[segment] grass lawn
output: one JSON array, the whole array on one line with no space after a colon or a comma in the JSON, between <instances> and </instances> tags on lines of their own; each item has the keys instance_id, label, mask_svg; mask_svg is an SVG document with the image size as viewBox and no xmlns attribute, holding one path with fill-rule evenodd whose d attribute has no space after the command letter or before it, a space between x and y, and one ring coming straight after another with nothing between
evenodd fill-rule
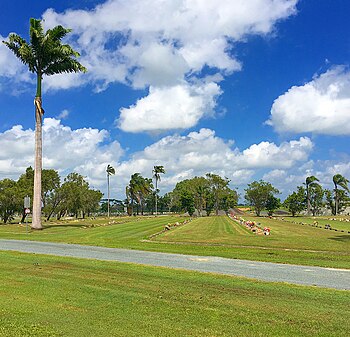
<instances>
[{"instance_id":1,"label":"grass lawn","mask_svg":"<svg viewBox=\"0 0 350 337\"><path fill-rule=\"evenodd\" d=\"M242 246L246 247L242 250L251 255L249 259L254 259L264 261L268 260L267 255L276 258L285 263L306 264L332 266L330 265L346 268L350 268L350 235L326 230L314 227L298 225L282 220L249 216L245 218L261 223L261 226L267 226L271 228L271 236L256 235L238 223L226 217L221 217L203 218L195 220L191 223L157 237L157 240L165 242L191 243L207 245L223 244L227 247L222 247L222 250Z\"/></svg>"},{"instance_id":2,"label":"grass lawn","mask_svg":"<svg viewBox=\"0 0 350 337\"><path fill-rule=\"evenodd\" d=\"M318 222L318 225L323 227L327 224L330 224L332 228L336 229L339 231L345 231L347 234L349 230L350 232L350 222L344 221L346 219L350 220L350 216L343 216L345 217L340 216L334 217L335 216L330 216L306 217L299 216L295 217L284 217L285 220L298 223L301 222L305 223L312 224L316 221ZM332 219L337 219L335 220L330 220ZM342 221L339 219L343 219Z\"/></svg>"},{"instance_id":3,"label":"grass lawn","mask_svg":"<svg viewBox=\"0 0 350 337\"><path fill-rule=\"evenodd\" d=\"M13 225L0 225L0 238L61 242L145 250L200 255L218 256L231 258L318 266L344 268L350 268L350 235L308 226L303 226L284 221L265 218L251 218L271 228L271 236L267 237L255 235L227 217L213 217L196 219L185 225L171 230L147 242L143 239L148 239L151 234L161 231L167 223L181 222L184 218L167 216L167 217L136 218L132 217L110 219L110 226L107 219L85 220L75 220L63 223L49 223L43 231L31 231L27 235L25 226Z\"/></svg>"},{"instance_id":4,"label":"grass lawn","mask_svg":"<svg viewBox=\"0 0 350 337\"><path fill-rule=\"evenodd\" d=\"M6 252L0 252L0 336L8 337L21 336L159 336L310 336L338 337L348 336L350 331L350 314L349 310L350 292L266 282L259 282L241 278L127 264Z\"/></svg>"}]
</instances>

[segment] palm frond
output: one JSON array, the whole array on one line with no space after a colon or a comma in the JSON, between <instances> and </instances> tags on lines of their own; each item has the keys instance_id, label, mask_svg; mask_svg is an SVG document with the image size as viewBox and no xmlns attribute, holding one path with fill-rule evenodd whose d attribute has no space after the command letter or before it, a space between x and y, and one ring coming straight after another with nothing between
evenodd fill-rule
<instances>
[{"instance_id":1,"label":"palm frond","mask_svg":"<svg viewBox=\"0 0 350 337\"><path fill-rule=\"evenodd\" d=\"M43 69L42 73L46 75L51 75L65 73L69 73L76 72L74 73L82 72L86 73L87 69L77 61L73 59L68 58L64 58L60 60L59 60L54 63L49 64L45 69Z\"/></svg>"},{"instance_id":2,"label":"palm frond","mask_svg":"<svg viewBox=\"0 0 350 337\"><path fill-rule=\"evenodd\" d=\"M63 26L59 25L51 29L47 30L46 35L47 36L54 41L59 41L63 39L66 35L72 31L71 29L64 28Z\"/></svg>"},{"instance_id":3,"label":"palm frond","mask_svg":"<svg viewBox=\"0 0 350 337\"><path fill-rule=\"evenodd\" d=\"M339 186L343 188L344 189L349 192L349 188L348 186L349 180L345 178L345 177L340 174L337 174L333 176L333 182L335 186L335 187Z\"/></svg>"},{"instance_id":4,"label":"palm frond","mask_svg":"<svg viewBox=\"0 0 350 337\"><path fill-rule=\"evenodd\" d=\"M31 47L28 44L25 39L24 39L18 35L13 33L9 35L9 41L3 41L4 44L14 53L16 57L20 59L20 61L26 65L28 65L30 71L32 72L36 72L36 67L35 58L32 51Z\"/></svg>"}]
</instances>

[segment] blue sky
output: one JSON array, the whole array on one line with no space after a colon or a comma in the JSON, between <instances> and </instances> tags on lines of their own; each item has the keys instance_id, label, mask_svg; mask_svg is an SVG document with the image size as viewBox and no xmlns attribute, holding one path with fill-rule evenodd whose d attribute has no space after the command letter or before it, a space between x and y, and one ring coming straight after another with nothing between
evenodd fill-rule
<instances>
[{"instance_id":1,"label":"blue sky","mask_svg":"<svg viewBox=\"0 0 350 337\"><path fill-rule=\"evenodd\" d=\"M269 181L280 189L283 197L303 182L308 175L316 175L324 186L329 188L333 174L340 173L350 179L349 148L350 122L350 23L348 19L350 4L347 0L284 0L220 1L208 0L196 1L174 0L165 2L160 0L60 1L4 1L0 5L0 39L4 40L13 31L27 38L30 17L43 18L45 29L59 24L74 29L66 41L82 54L80 60L88 69L88 74L52 76L43 80L43 104L46 111L44 125L44 167L58 169L62 176L75 170L87 177L93 187L105 190L105 167L111 163L116 169L116 176L112 178L112 195L122 199L125 185L134 171L150 177L153 165L165 165L166 173L160 185L162 193L171 190L179 180L211 172L227 176L231 181L231 186L243 191L247 183L260 178ZM9 177L16 179L33 161L33 145L35 79L2 44L0 50L0 145L3 150L0 156L0 178Z\"/></svg>"}]
</instances>

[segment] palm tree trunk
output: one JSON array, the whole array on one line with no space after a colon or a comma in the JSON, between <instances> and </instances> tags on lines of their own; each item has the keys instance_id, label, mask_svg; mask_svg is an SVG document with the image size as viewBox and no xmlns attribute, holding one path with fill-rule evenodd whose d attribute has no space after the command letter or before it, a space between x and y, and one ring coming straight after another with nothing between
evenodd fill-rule
<instances>
[{"instance_id":1,"label":"palm tree trunk","mask_svg":"<svg viewBox=\"0 0 350 337\"><path fill-rule=\"evenodd\" d=\"M155 195L155 216L157 216L157 181L158 181L156 177L156 182L155 186L156 184Z\"/></svg>"},{"instance_id":2,"label":"palm tree trunk","mask_svg":"<svg viewBox=\"0 0 350 337\"><path fill-rule=\"evenodd\" d=\"M338 213L338 197L337 186L335 183L335 215L339 214Z\"/></svg>"},{"instance_id":3,"label":"palm tree trunk","mask_svg":"<svg viewBox=\"0 0 350 337\"><path fill-rule=\"evenodd\" d=\"M42 229L41 216L41 184L42 162L42 119L43 113L41 96L35 96L35 117L36 121L35 132L35 152L34 175L34 181L33 204L33 212L32 223L31 228L36 229Z\"/></svg>"},{"instance_id":4,"label":"palm tree trunk","mask_svg":"<svg viewBox=\"0 0 350 337\"><path fill-rule=\"evenodd\" d=\"M107 207L108 211L108 219L110 216L110 194L109 179L109 175L107 172L107 182L108 198L108 203Z\"/></svg>"},{"instance_id":5,"label":"palm tree trunk","mask_svg":"<svg viewBox=\"0 0 350 337\"><path fill-rule=\"evenodd\" d=\"M309 187L310 186L306 186L307 200L307 215L310 215L311 204L310 202Z\"/></svg>"}]
</instances>

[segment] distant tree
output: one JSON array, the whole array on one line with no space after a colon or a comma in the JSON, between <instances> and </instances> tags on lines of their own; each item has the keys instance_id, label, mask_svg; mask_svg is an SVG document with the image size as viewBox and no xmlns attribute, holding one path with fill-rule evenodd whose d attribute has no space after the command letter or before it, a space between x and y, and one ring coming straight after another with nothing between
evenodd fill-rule
<instances>
[{"instance_id":1,"label":"distant tree","mask_svg":"<svg viewBox=\"0 0 350 337\"><path fill-rule=\"evenodd\" d=\"M317 182L320 180L314 176L307 176L305 182L306 190L307 208L307 214L310 215L311 209L310 193L310 189L313 185L314 186L319 184Z\"/></svg>"},{"instance_id":2,"label":"distant tree","mask_svg":"<svg viewBox=\"0 0 350 337\"><path fill-rule=\"evenodd\" d=\"M333 176L334 189L335 195L335 214L337 215L339 212L339 187L343 188L345 191L349 192L349 190L348 186L349 180L340 174L337 174Z\"/></svg>"},{"instance_id":3,"label":"distant tree","mask_svg":"<svg viewBox=\"0 0 350 337\"><path fill-rule=\"evenodd\" d=\"M265 208L270 197L280 192L268 182L261 180L259 181L255 181L249 184L247 189L245 189L246 193L245 198L249 204L254 207L257 216L260 216L261 211Z\"/></svg>"},{"instance_id":4,"label":"distant tree","mask_svg":"<svg viewBox=\"0 0 350 337\"><path fill-rule=\"evenodd\" d=\"M225 211L226 215L230 214L229 213L229 209L234 207L237 206L238 200L238 195L237 191L229 189L228 190L227 188L226 193L223 194L221 201L220 208Z\"/></svg>"},{"instance_id":5,"label":"distant tree","mask_svg":"<svg viewBox=\"0 0 350 337\"><path fill-rule=\"evenodd\" d=\"M266 203L265 207L268 212L268 215L271 216L273 215L274 211L278 209L281 205L281 203L280 199L275 197L274 195L270 195L267 200Z\"/></svg>"},{"instance_id":6,"label":"distant tree","mask_svg":"<svg viewBox=\"0 0 350 337\"><path fill-rule=\"evenodd\" d=\"M194 204L194 200L193 196L190 192L184 191L183 192L180 197L181 205L182 210L186 211L191 216L193 215L195 211Z\"/></svg>"},{"instance_id":7,"label":"distant tree","mask_svg":"<svg viewBox=\"0 0 350 337\"><path fill-rule=\"evenodd\" d=\"M89 188L89 185L82 175L78 174L79 173L72 172L64 179L64 183L62 184L61 191L63 200L60 206L60 213L61 215L67 212L74 215L78 219L79 213L83 212L84 202L84 194L86 194Z\"/></svg>"},{"instance_id":8,"label":"distant tree","mask_svg":"<svg viewBox=\"0 0 350 337\"><path fill-rule=\"evenodd\" d=\"M293 217L297 214L304 210L306 205L305 190L302 186L298 186L298 190L287 197L283 204L287 208L289 212L291 212Z\"/></svg>"},{"instance_id":9,"label":"distant tree","mask_svg":"<svg viewBox=\"0 0 350 337\"><path fill-rule=\"evenodd\" d=\"M71 30L61 26L57 26L44 32L43 26L41 20L31 18L29 34L30 38L29 45L23 38L18 35L13 33L9 35L9 41L2 41L15 55L22 62L28 66L30 72L35 73L37 78L37 88L34 102L36 110L35 115L36 124L35 131L35 169L34 180L32 229L42 229L41 216L41 208L42 204L41 195L42 147L42 120L44 112L42 105L42 79L44 75L50 76L55 74L76 72L86 72L86 68L81 65L76 59L80 55L68 45L60 42Z\"/></svg>"},{"instance_id":10,"label":"distant tree","mask_svg":"<svg viewBox=\"0 0 350 337\"><path fill-rule=\"evenodd\" d=\"M162 180L161 179L160 174L165 174L165 171L164 166L160 166L154 166L153 171L152 169L153 177L155 180L155 214L157 217L157 212L158 204L157 206L158 200L157 201L158 188L158 181Z\"/></svg>"},{"instance_id":11,"label":"distant tree","mask_svg":"<svg viewBox=\"0 0 350 337\"><path fill-rule=\"evenodd\" d=\"M309 197L312 215L315 216L315 215L319 215L322 207L323 207L324 203L323 204L324 195L324 191L320 184L313 184L309 189Z\"/></svg>"},{"instance_id":12,"label":"distant tree","mask_svg":"<svg viewBox=\"0 0 350 337\"><path fill-rule=\"evenodd\" d=\"M5 223L12 220L15 214L20 211L23 206L23 199L19 195L19 190L16 182L10 179L4 179L0 181L0 217L3 221Z\"/></svg>"},{"instance_id":13,"label":"distant tree","mask_svg":"<svg viewBox=\"0 0 350 337\"><path fill-rule=\"evenodd\" d=\"M133 206L133 202L136 201L137 209L137 214L139 213L139 209L141 210L141 214L143 214L145 204L145 200L148 195L152 193L153 185L151 178L145 178L140 175L140 173L134 173L131 177L129 184L126 190L127 198L129 201L129 205Z\"/></svg>"},{"instance_id":14,"label":"distant tree","mask_svg":"<svg viewBox=\"0 0 350 337\"><path fill-rule=\"evenodd\" d=\"M209 173L205 175L208 181L209 187L209 188L214 198L214 207L216 214L218 216L221 200L222 202L222 198L226 195L228 191L229 179L220 177L219 175Z\"/></svg>"},{"instance_id":15,"label":"distant tree","mask_svg":"<svg viewBox=\"0 0 350 337\"><path fill-rule=\"evenodd\" d=\"M350 203L350 199L345 190L338 190L337 192L338 206L338 212L342 212ZM335 204L335 191L325 190L325 195L326 205L331 211L333 215L336 215Z\"/></svg>"},{"instance_id":16,"label":"distant tree","mask_svg":"<svg viewBox=\"0 0 350 337\"><path fill-rule=\"evenodd\" d=\"M108 219L110 216L110 176L115 174L115 170L112 166L108 164L106 169L107 177L107 200L108 198L107 205L107 211Z\"/></svg>"},{"instance_id":17,"label":"distant tree","mask_svg":"<svg viewBox=\"0 0 350 337\"><path fill-rule=\"evenodd\" d=\"M53 195L55 195L60 186L60 177L57 171L50 169L42 169L41 199L43 205L43 209L44 214L50 218L49 214L53 212L52 208L54 199ZM17 183L20 197L23 200L25 196L29 196L32 200L33 195L34 177L34 171L32 167L28 167L25 173L20 176ZM24 209L22 206L22 218L20 222L23 223L27 215L24 211Z\"/></svg>"},{"instance_id":18,"label":"distant tree","mask_svg":"<svg viewBox=\"0 0 350 337\"><path fill-rule=\"evenodd\" d=\"M193 194L194 200L194 205L198 212L199 216L202 216L203 209L205 208L206 202L207 197L210 192L210 187L209 183L207 179L203 177L195 177L190 180L191 188Z\"/></svg>"},{"instance_id":19,"label":"distant tree","mask_svg":"<svg viewBox=\"0 0 350 337\"><path fill-rule=\"evenodd\" d=\"M89 189L83 194L83 206L82 208L83 218L85 218L85 216L89 216L94 212L96 212L99 208L99 204L101 199L103 195L99 190Z\"/></svg>"},{"instance_id":20,"label":"distant tree","mask_svg":"<svg viewBox=\"0 0 350 337\"><path fill-rule=\"evenodd\" d=\"M159 198L158 203L160 212L162 213L165 212L169 212L171 211L172 201L172 194L170 193L166 193L166 194L160 197Z\"/></svg>"}]
</instances>

